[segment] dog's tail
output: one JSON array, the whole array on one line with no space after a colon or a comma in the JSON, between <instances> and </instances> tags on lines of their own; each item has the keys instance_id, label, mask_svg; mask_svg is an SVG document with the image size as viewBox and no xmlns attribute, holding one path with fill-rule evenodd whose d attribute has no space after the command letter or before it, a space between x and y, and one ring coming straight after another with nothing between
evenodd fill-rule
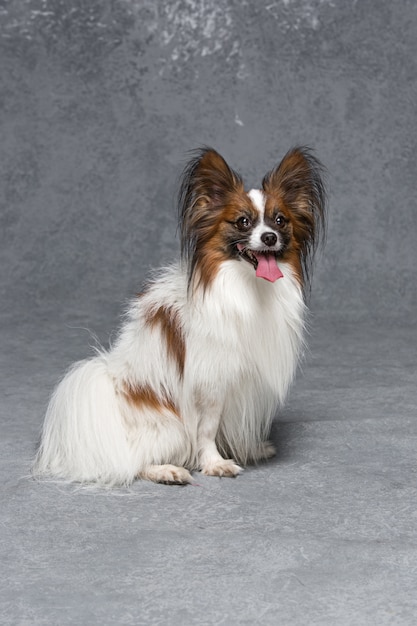
<instances>
[{"instance_id":1,"label":"dog's tail","mask_svg":"<svg viewBox=\"0 0 417 626\"><path fill-rule=\"evenodd\" d=\"M46 413L40 445L33 468L33 476L50 476L83 483L94 483L108 486L130 484L134 480L136 472L124 425L119 398L112 379L109 375L105 355L99 355L95 358L77 363L73 366L55 390Z\"/></svg>"}]
</instances>

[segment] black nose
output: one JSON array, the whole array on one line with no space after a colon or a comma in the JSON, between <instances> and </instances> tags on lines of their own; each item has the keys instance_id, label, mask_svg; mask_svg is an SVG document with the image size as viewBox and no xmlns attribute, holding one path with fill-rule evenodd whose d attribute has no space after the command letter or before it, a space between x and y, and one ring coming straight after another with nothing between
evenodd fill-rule
<instances>
[{"instance_id":1,"label":"black nose","mask_svg":"<svg viewBox=\"0 0 417 626\"><path fill-rule=\"evenodd\" d=\"M266 232L261 235L261 240L266 246L271 247L275 245L277 241L277 235L273 232Z\"/></svg>"}]
</instances>

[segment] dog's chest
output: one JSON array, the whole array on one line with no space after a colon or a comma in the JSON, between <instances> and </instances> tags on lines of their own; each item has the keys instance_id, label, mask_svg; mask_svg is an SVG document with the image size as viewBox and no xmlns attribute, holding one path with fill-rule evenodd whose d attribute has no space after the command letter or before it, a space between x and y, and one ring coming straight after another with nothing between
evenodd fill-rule
<instances>
[{"instance_id":1,"label":"dog's chest","mask_svg":"<svg viewBox=\"0 0 417 626\"><path fill-rule=\"evenodd\" d=\"M262 279L247 281L234 272L224 273L203 300L195 304L190 319L189 349L190 363L196 377L209 375L224 381L246 378L255 375L263 380L268 387L276 388L292 378L299 354L302 337L304 305L299 287L288 271L285 284L283 278L281 285L263 284Z\"/></svg>"}]
</instances>

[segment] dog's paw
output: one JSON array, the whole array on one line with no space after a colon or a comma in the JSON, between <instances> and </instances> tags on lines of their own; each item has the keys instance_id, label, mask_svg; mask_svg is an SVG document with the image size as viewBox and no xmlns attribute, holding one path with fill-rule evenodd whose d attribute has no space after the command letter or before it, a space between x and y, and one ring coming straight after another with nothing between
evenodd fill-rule
<instances>
[{"instance_id":1,"label":"dog's paw","mask_svg":"<svg viewBox=\"0 0 417 626\"><path fill-rule=\"evenodd\" d=\"M270 441L266 441L259 444L255 460L269 459L275 456L276 454L276 449L274 445Z\"/></svg>"},{"instance_id":2,"label":"dog's paw","mask_svg":"<svg viewBox=\"0 0 417 626\"><path fill-rule=\"evenodd\" d=\"M143 479L150 480L154 482L172 485L183 485L192 483L193 479L190 473L187 469L169 464L163 465L154 465L150 466L138 474L138 477Z\"/></svg>"},{"instance_id":3,"label":"dog's paw","mask_svg":"<svg viewBox=\"0 0 417 626\"><path fill-rule=\"evenodd\" d=\"M221 459L207 464L203 466L201 470L203 474L211 476L228 477L235 477L240 474L243 470L240 466L235 463L232 459Z\"/></svg>"}]
</instances>

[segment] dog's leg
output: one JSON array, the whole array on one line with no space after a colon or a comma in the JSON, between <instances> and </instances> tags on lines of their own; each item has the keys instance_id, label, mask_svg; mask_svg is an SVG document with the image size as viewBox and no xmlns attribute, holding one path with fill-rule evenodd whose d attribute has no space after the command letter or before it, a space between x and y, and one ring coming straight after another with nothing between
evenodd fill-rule
<instances>
[{"instance_id":1,"label":"dog's leg","mask_svg":"<svg viewBox=\"0 0 417 626\"><path fill-rule=\"evenodd\" d=\"M165 464L163 465L151 465L149 466L138 474L138 478L148 480L159 483L183 485L194 482L191 475L185 468L169 464Z\"/></svg>"},{"instance_id":2,"label":"dog's leg","mask_svg":"<svg viewBox=\"0 0 417 626\"><path fill-rule=\"evenodd\" d=\"M224 459L218 451L215 441L220 421L221 407L215 403L210 405L204 404L204 413L201 417L198 430L199 467L204 475L234 477L243 471L241 467L235 463L234 459Z\"/></svg>"}]
</instances>

